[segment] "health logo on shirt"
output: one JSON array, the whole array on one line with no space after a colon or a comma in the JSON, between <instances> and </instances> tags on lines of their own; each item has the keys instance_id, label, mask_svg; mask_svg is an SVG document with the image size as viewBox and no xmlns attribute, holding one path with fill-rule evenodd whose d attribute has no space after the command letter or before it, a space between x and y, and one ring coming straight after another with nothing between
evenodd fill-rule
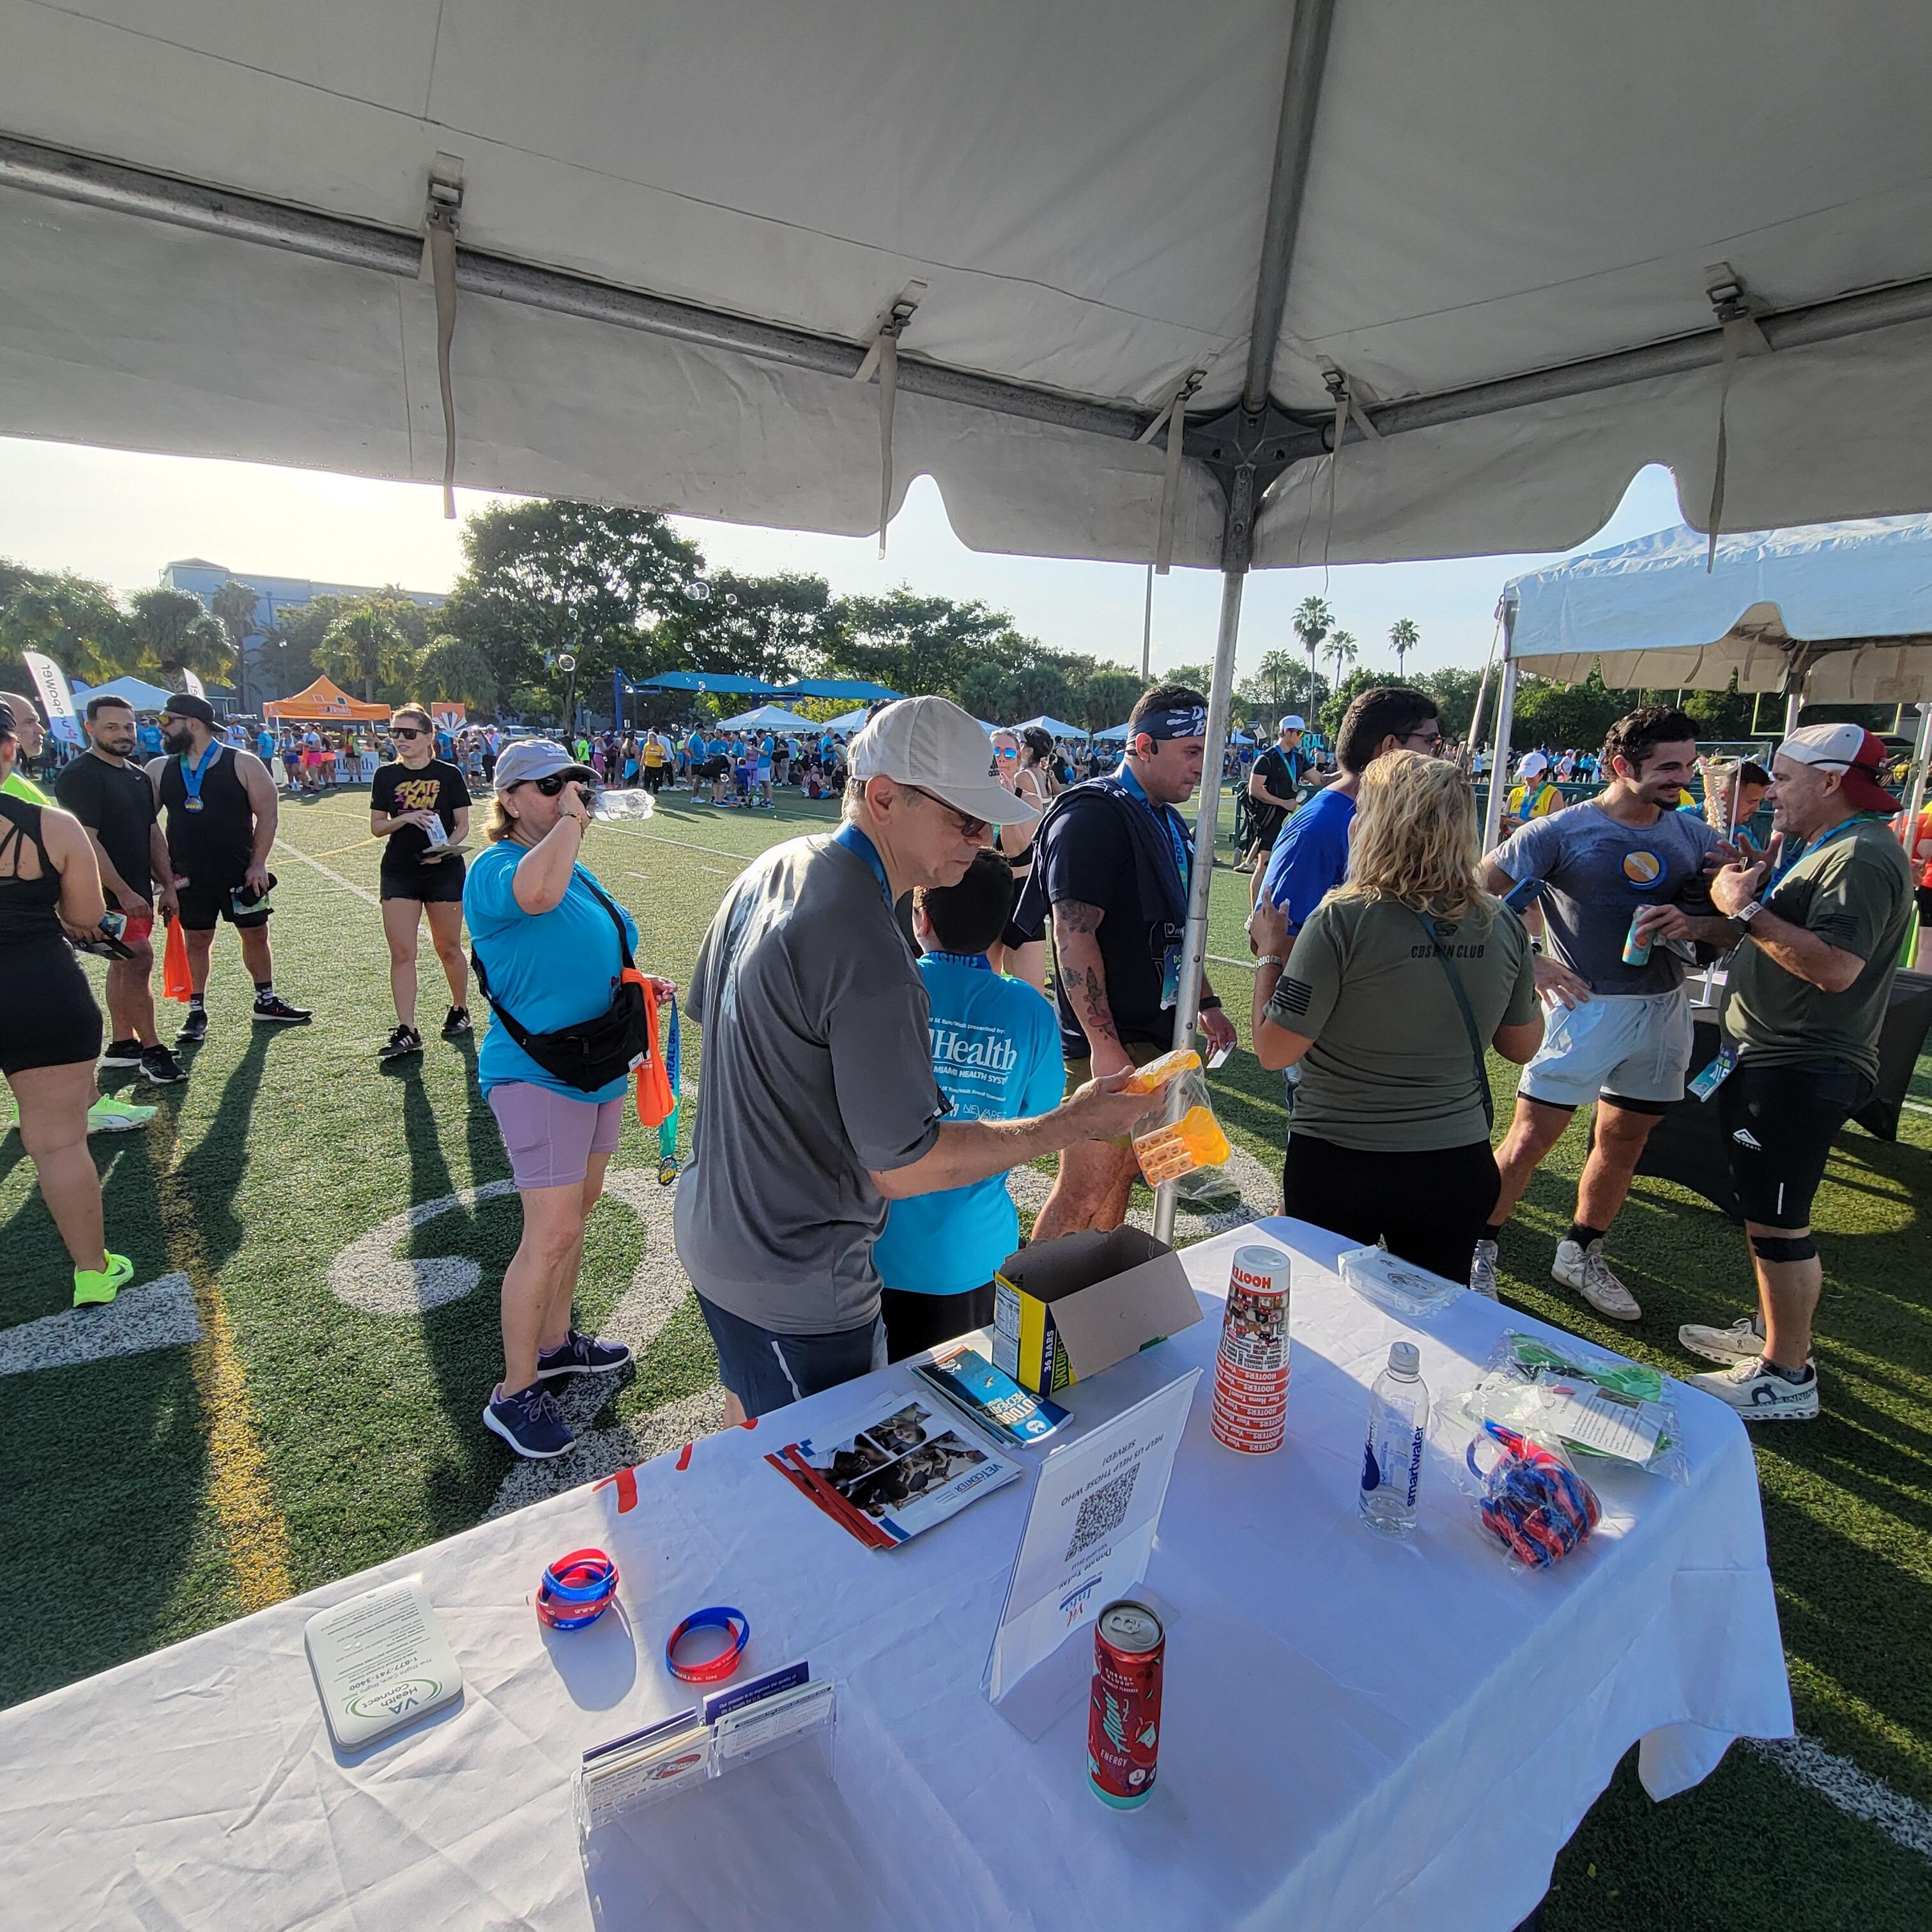
<instances>
[{"instance_id":1,"label":"health logo on shirt","mask_svg":"<svg viewBox=\"0 0 1932 1932\"><path fill-rule=\"evenodd\" d=\"M1622 860L1622 868L1628 879L1641 888L1657 884L1663 872L1663 864L1658 855L1648 850L1637 850L1628 853Z\"/></svg>"}]
</instances>

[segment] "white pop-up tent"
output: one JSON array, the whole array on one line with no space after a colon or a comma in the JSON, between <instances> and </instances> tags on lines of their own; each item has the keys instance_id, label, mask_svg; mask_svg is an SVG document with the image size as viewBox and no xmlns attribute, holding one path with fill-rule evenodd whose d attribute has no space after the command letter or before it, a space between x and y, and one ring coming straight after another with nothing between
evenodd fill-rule
<instances>
[{"instance_id":1,"label":"white pop-up tent","mask_svg":"<svg viewBox=\"0 0 1932 1932\"><path fill-rule=\"evenodd\" d=\"M720 720L716 728L728 730L786 730L813 729L811 722L801 715L776 705L766 704L735 716Z\"/></svg>"},{"instance_id":2,"label":"white pop-up tent","mask_svg":"<svg viewBox=\"0 0 1932 1932\"><path fill-rule=\"evenodd\" d=\"M1919 704L1921 718L1912 800L1922 798L1928 737L1932 737L1932 518L1919 514L1724 536L1714 543L1685 527L1667 530L1519 577L1505 586L1501 605L1506 657L1494 731L1498 770L1508 750L1518 670L1568 682L1582 680L1595 664L1612 687L1724 690L1780 694L1788 729L1804 702ZM1493 787L1486 831L1494 838L1503 788Z\"/></svg>"},{"instance_id":3,"label":"white pop-up tent","mask_svg":"<svg viewBox=\"0 0 1932 1932\"><path fill-rule=\"evenodd\" d=\"M1447 8L1435 0L1228 0L1180 15L1166 1L572 0L560 10L497 0L346 0L322 16L296 0L0 0L0 432L554 494L849 534L876 530L916 473L932 474L962 541L989 550L1218 567L1224 576L1210 730L1224 734L1244 582L1250 566L1570 547L1599 526L1643 461L1671 464L1693 518L1736 529L1932 508L1932 118L1922 111L1932 12L1914 0ZM1218 772L1209 772L1177 1030L1195 1019Z\"/></svg>"}]
</instances>

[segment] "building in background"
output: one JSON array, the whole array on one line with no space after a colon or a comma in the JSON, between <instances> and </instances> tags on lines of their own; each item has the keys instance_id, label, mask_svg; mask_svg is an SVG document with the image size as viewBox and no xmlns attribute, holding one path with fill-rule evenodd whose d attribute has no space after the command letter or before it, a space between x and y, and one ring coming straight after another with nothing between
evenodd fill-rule
<instances>
[{"instance_id":1,"label":"building in background","mask_svg":"<svg viewBox=\"0 0 1932 1932\"><path fill-rule=\"evenodd\" d=\"M243 710L256 712L263 700L290 695L293 687L309 682L309 673L290 680L284 676L265 644L293 613L324 596L356 599L372 596L384 587L268 575L247 571L236 571L196 556L170 562L160 572L162 585L192 592L212 608L214 592L225 583L236 580L257 592L257 628L244 638L240 700ZM406 590L400 593L424 608L440 608L446 601L443 594Z\"/></svg>"}]
</instances>

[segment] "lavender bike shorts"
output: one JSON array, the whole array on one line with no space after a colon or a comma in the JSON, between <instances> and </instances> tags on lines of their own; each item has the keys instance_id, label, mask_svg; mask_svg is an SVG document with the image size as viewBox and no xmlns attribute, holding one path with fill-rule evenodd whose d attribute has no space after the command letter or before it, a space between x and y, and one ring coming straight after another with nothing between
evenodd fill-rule
<instances>
[{"instance_id":1,"label":"lavender bike shorts","mask_svg":"<svg viewBox=\"0 0 1932 1932\"><path fill-rule=\"evenodd\" d=\"M591 1154L612 1155L618 1147L622 1108L622 1098L601 1103L564 1096L534 1084L519 1082L495 1085L488 1096L511 1160L514 1183L519 1191L581 1184L586 1178Z\"/></svg>"}]
</instances>

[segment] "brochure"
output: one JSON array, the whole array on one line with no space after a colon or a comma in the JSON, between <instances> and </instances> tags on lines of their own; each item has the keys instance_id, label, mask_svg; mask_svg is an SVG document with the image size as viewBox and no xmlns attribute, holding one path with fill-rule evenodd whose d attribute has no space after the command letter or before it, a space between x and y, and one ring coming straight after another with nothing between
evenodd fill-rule
<instances>
[{"instance_id":1,"label":"brochure","mask_svg":"<svg viewBox=\"0 0 1932 1932\"><path fill-rule=\"evenodd\" d=\"M1019 1478L1020 1467L998 1454L988 1441L955 1421L908 1388L880 1394L834 1436L806 1437L765 1458L857 1539L874 1548L892 1548L956 1514L978 1497Z\"/></svg>"},{"instance_id":2,"label":"brochure","mask_svg":"<svg viewBox=\"0 0 1932 1932\"><path fill-rule=\"evenodd\" d=\"M357 1595L311 1616L304 1628L304 1645L332 1738L341 1751L358 1750L458 1698L461 1694L464 1678L419 1578L412 1576Z\"/></svg>"},{"instance_id":3,"label":"brochure","mask_svg":"<svg viewBox=\"0 0 1932 1932\"><path fill-rule=\"evenodd\" d=\"M944 1400L998 1439L1021 1447L1040 1442L1069 1420L1069 1412L1056 1403L1030 1393L978 1351L966 1348L941 1354L930 1363L915 1364L913 1372Z\"/></svg>"}]
</instances>

